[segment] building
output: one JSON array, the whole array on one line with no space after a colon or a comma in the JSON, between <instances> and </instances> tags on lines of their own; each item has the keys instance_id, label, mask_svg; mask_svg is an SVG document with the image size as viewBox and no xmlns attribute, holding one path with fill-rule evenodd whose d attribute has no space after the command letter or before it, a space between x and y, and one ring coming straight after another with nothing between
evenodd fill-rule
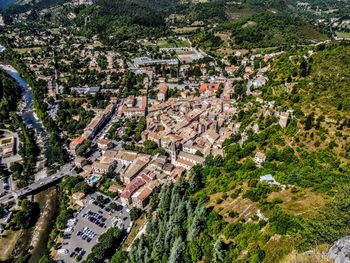
<instances>
[{"instance_id":1,"label":"building","mask_svg":"<svg viewBox=\"0 0 350 263\"><path fill-rule=\"evenodd\" d=\"M85 193L81 192L75 192L77 193L73 193L72 198L72 199L74 203L75 204L76 204L82 207L84 206L84 203Z\"/></svg>"},{"instance_id":2,"label":"building","mask_svg":"<svg viewBox=\"0 0 350 263\"><path fill-rule=\"evenodd\" d=\"M1 156L4 158L9 157L15 154L15 138L12 136L8 136L4 138L1 138L0 141L0 147L1 151L2 151L0 156Z\"/></svg>"},{"instance_id":3,"label":"building","mask_svg":"<svg viewBox=\"0 0 350 263\"><path fill-rule=\"evenodd\" d=\"M78 156L74 158L74 161L75 165L79 168L83 168L86 164L87 166L88 162L87 159Z\"/></svg>"},{"instance_id":4,"label":"building","mask_svg":"<svg viewBox=\"0 0 350 263\"><path fill-rule=\"evenodd\" d=\"M135 97L132 96L128 97L124 104L121 108L120 111L120 115L123 115L129 118L134 117L141 117L145 116L147 107L147 98L146 96L140 97Z\"/></svg>"},{"instance_id":5,"label":"building","mask_svg":"<svg viewBox=\"0 0 350 263\"><path fill-rule=\"evenodd\" d=\"M260 166L265 162L266 158L265 154L260 152L257 152L254 158L254 162L256 163L258 167L262 167Z\"/></svg>"},{"instance_id":6,"label":"building","mask_svg":"<svg viewBox=\"0 0 350 263\"><path fill-rule=\"evenodd\" d=\"M149 201L150 196L155 192L158 191L161 185L161 182L158 180L154 180L145 185L132 195L132 202L133 206L138 207L136 208L144 209L147 205Z\"/></svg>"},{"instance_id":7,"label":"building","mask_svg":"<svg viewBox=\"0 0 350 263\"><path fill-rule=\"evenodd\" d=\"M187 170L191 169L193 166L197 165L201 165L203 164L205 160L203 157L185 152L184 151L180 151L180 152L177 156L177 158L175 162L175 166L179 166L182 167Z\"/></svg>"},{"instance_id":8,"label":"building","mask_svg":"<svg viewBox=\"0 0 350 263\"><path fill-rule=\"evenodd\" d=\"M131 197L135 191L136 191L142 186L146 183L143 179L139 178L134 178L127 186L125 190L121 193L120 197L123 204L127 204L127 205L131 204Z\"/></svg>"},{"instance_id":9,"label":"building","mask_svg":"<svg viewBox=\"0 0 350 263\"><path fill-rule=\"evenodd\" d=\"M113 160L110 162L96 162L98 161L93 162L92 167L93 173L100 174L104 174L113 172L116 167L117 163L117 162Z\"/></svg>"},{"instance_id":10,"label":"building","mask_svg":"<svg viewBox=\"0 0 350 263\"><path fill-rule=\"evenodd\" d=\"M113 147L113 143L109 140L105 139L101 139L97 141L98 148L104 151L105 151Z\"/></svg>"},{"instance_id":11,"label":"building","mask_svg":"<svg viewBox=\"0 0 350 263\"><path fill-rule=\"evenodd\" d=\"M143 168L145 168L148 163L149 162L145 160L140 158L137 158L129 167L125 172L125 173L121 175L121 179L123 183L127 185L128 184L141 172Z\"/></svg>"},{"instance_id":12,"label":"building","mask_svg":"<svg viewBox=\"0 0 350 263\"><path fill-rule=\"evenodd\" d=\"M154 59L147 57L136 57L134 60L134 64L136 67L140 67L157 65L162 64L160 65L174 66L178 66L179 62L177 59Z\"/></svg>"},{"instance_id":13,"label":"building","mask_svg":"<svg viewBox=\"0 0 350 263\"><path fill-rule=\"evenodd\" d=\"M167 99L168 91L169 87L166 85L162 86L159 90L159 91L157 95L158 101L165 101Z\"/></svg>"}]
</instances>

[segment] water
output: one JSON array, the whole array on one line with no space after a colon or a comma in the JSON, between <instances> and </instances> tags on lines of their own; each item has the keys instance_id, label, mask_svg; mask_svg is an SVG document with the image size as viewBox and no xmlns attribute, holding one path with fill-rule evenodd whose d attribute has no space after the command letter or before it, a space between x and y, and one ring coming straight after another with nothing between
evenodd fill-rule
<instances>
[{"instance_id":1,"label":"water","mask_svg":"<svg viewBox=\"0 0 350 263\"><path fill-rule=\"evenodd\" d=\"M5 71L8 74L14 79L15 79L21 89L25 104L24 108L22 112L22 118L25 124L32 127L36 130L37 134L39 134L44 131L42 125L39 121L34 115L33 108L33 99L31 91L26 82L25 82L17 71L11 68L6 66L0 65Z\"/></svg>"},{"instance_id":2,"label":"water","mask_svg":"<svg viewBox=\"0 0 350 263\"><path fill-rule=\"evenodd\" d=\"M0 0L0 9L4 8L11 4L15 2L17 0Z\"/></svg>"}]
</instances>

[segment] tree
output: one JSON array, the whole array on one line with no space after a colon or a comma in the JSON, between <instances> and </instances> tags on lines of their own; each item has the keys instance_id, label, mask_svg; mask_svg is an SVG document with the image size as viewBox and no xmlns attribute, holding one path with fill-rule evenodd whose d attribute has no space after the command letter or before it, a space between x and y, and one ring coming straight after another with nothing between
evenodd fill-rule
<instances>
[{"instance_id":1,"label":"tree","mask_svg":"<svg viewBox=\"0 0 350 263\"><path fill-rule=\"evenodd\" d=\"M109 206L109 208L114 209L112 210L117 210L118 208L118 207L117 203L113 202L111 202Z\"/></svg>"},{"instance_id":2,"label":"tree","mask_svg":"<svg viewBox=\"0 0 350 263\"><path fill-rule=\"evenodd\" d=\"M103 204L104 202L104 197L102 195L98 195L96 198L96 202L100 204Z\"/></svg>"},{"instance_id":3,"label":"tree","mask_svg":"<svg viewBox=\"0 0 350 263\"><path fill-rule=\"evenodd\" d=\"M309 115L308 116L306 120L304 129L306 130L310 130L312 127L314 120L314 115L313 113Z\"/></svg>"},{"instance_id":4,"label":"tree","mask_svg":"<svg viewBox=\"0 0 350 263\"><path fill-rule=\"evenodd\" d=\"M194 263L198 262L201 258L202 256L202 252L200 247L197 243L196 241L192 241L188 243L188 247L189 253L191 257L193 263Z\"/></svg>"},{"instance_id":5,"label":"tree","mask_svg":"<svg viewBox=\"0 0 350 263\"><path fill-rule=\"evenodd\" d=\"M72 193L80 192L84 192L82 193L87 194L89 192L90 188L88 184L84 181L80 181L82 182L77 183L74 187L72 191Z\"/></svg>"},{"instance_id":6,"label":"tree","mask_svg":"<svg viewBox=\"0 0 350 263\"><path fill-rule=\"evenodd\" d=\"M182 240L181 237L177 237L174 242L172 247L171 250L170 256L168 260L168 263L175 263L182 262L184 257L185 248L186 248L185 244Z\"/></svg>"},{"instance_id":7,"label":"tree","mask_svg":"<svg viewBox=\"0 0 350 263\"><path fill-rule=\"evenodd\" d=\"M140 217L142 213L142 210L136 207L133 207L130 212L130 217L132 221L134 221Z\"/></svg>"},{"instance_id":8,"label":"tree","mask_svg":"<svg viewBox=\"0 0 350 263\"><path fill-rule=\"evenodd\" d=\"M225 253L223 249L223 243L220 237L215 241L213 249L213 253L212 260L211 262L216 263L220 263L224 261L225 257Z\"/></svg>"},{"instance_id":9,"label":"tree","mask_svg":"<svg viewBox=\"0 0 350 263\"><path fill-rule=\"evenodd\" d=\"M192 170L189 181L189 190L191 193L195 193L197 191L202 188L203 184L202 174L200 168L196 169L196 167L195 166Z\"/></svg>"},{"instance_id":10,"label":"tree","mask_svg":"<svg viewBox=\"0 0 350 263\"><path fill-rule=\"evenodd\" d=\"M25 229L30 227L34 225L36 221L39 216L40 211L39 206L37 203L33 203L26 199L21 200L21 206L19 211L17 211L13 218L13 222L17 228Z\"/></svg>"}]
</instances>

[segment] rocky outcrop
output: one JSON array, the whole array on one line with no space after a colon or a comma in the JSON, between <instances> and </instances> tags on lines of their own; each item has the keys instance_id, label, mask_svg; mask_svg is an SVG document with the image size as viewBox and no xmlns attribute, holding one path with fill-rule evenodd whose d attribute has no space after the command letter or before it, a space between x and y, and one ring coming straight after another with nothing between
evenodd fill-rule
<instances>
[{"instance_id":1,"label":"rocky outcrop","mask_svg":"<svg viewBox=\"0 0 350 263\"><path fill-rule=\"evenodd\" d=\"M328 253L329 258L333 259L335 263L350 263L350 236L345 236L347 237L344 237L335 242L333 246L330 249Z\"/></svg>"}]
</instances>

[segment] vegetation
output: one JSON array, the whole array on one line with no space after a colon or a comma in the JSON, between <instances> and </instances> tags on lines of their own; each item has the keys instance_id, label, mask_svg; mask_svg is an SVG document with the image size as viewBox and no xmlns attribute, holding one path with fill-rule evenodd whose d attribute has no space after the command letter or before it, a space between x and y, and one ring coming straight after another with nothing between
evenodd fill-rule
<instances>
[{"instance_id":1,"label":"vegetation","mask_svg":"<svg viewBox=\"0 0 350 263\"><path fill-rule=\"evenodd\" d=\"M29 70L24 62L20 60L20 55L16 53L8 49L1 54L2 59L7 61L11 61L11 65L15 67L20 73L25 80L32 89L33 99L33 104L37 115L44 125L48 134L49 138L48 142L50 146L49 148L50 152L49 151L50 160L57 163L62 164L66 161L67 156L65 151L63 147L62 140L60 136L60 132L55 122L51 118L48 113L47 109L48 105L45 103L43 103L46 93L46 88L45 81L43 84L41 80L37 81L34 76L34 73Z\"/></svg>"},{"instance_id":2,"label":"vegetation","mask_svg":"<svg viewBox=\"0 0 350 263\"><path fill-rule=\"evenodd\" d=\"M113 250L117 248L119 245L122 237L122 233L119 228L115 228L113 227L109 229L103 234L98 238L98 243L93 247L91 252L88 256L86 260L84 262L86 263L103 262L103 259L113 252Z\"/></svg>"},{"instance_id":3,"label":"vegetation","mask_svg":"<svg viewBox=\"0 0 350 263\"><path fill-rule=\"evenodd\" d=\"M84 129L90 122L94 114L92 110L87 111L81 106L82 102L78 101L68 101L64 100L59 103L59 109L57 113L56 120L58 127L62 130L67 132L69 137L76 137L82 134Z\"/></svg>"},{"instance_id":4,"label":"vegetation","mask_svg":"<svg viewBox=\"0 0 350 263\"><path fill-rule=\"evenodd\" d=\"M0 120L1 120L0 124L1 126L9 122L10 118L10 113L16 111L18 106L18 104L21 99L21 90L15 80L10 77L7 73L2 70L0 70L0 80L1 78L0 85Z\"/></svg>"},{"instance_id":5,"label":"vegetation","mask_svg":"<svg viewBox=\"0 0 350 263\"><path fill-rule=\"evenodd\" d=\"M166 154L166 152L163 148L159 147L158 146L155 142L150 140L147 140L143 142L143 147L132 144L133 145L128 144L124 144L123 147L124 149L129 150L140 152L153 155L159 154L164 155Z\"/></svg>"},{"instance_id":6,"label":"vegetation","mask_svg":"<svg viewBox=\"0 0 350 263\"><path fill-rule=\"evenodd\" d=\"M29 200L25 199L23 199L20 204L20 210L16 212L12 220L13 223L15 228L19 228L24 229L31 227L34 225L39 216L39 211L40 213L39 207L37 203L30 202Z\"/></svg>"}]
</instances>

